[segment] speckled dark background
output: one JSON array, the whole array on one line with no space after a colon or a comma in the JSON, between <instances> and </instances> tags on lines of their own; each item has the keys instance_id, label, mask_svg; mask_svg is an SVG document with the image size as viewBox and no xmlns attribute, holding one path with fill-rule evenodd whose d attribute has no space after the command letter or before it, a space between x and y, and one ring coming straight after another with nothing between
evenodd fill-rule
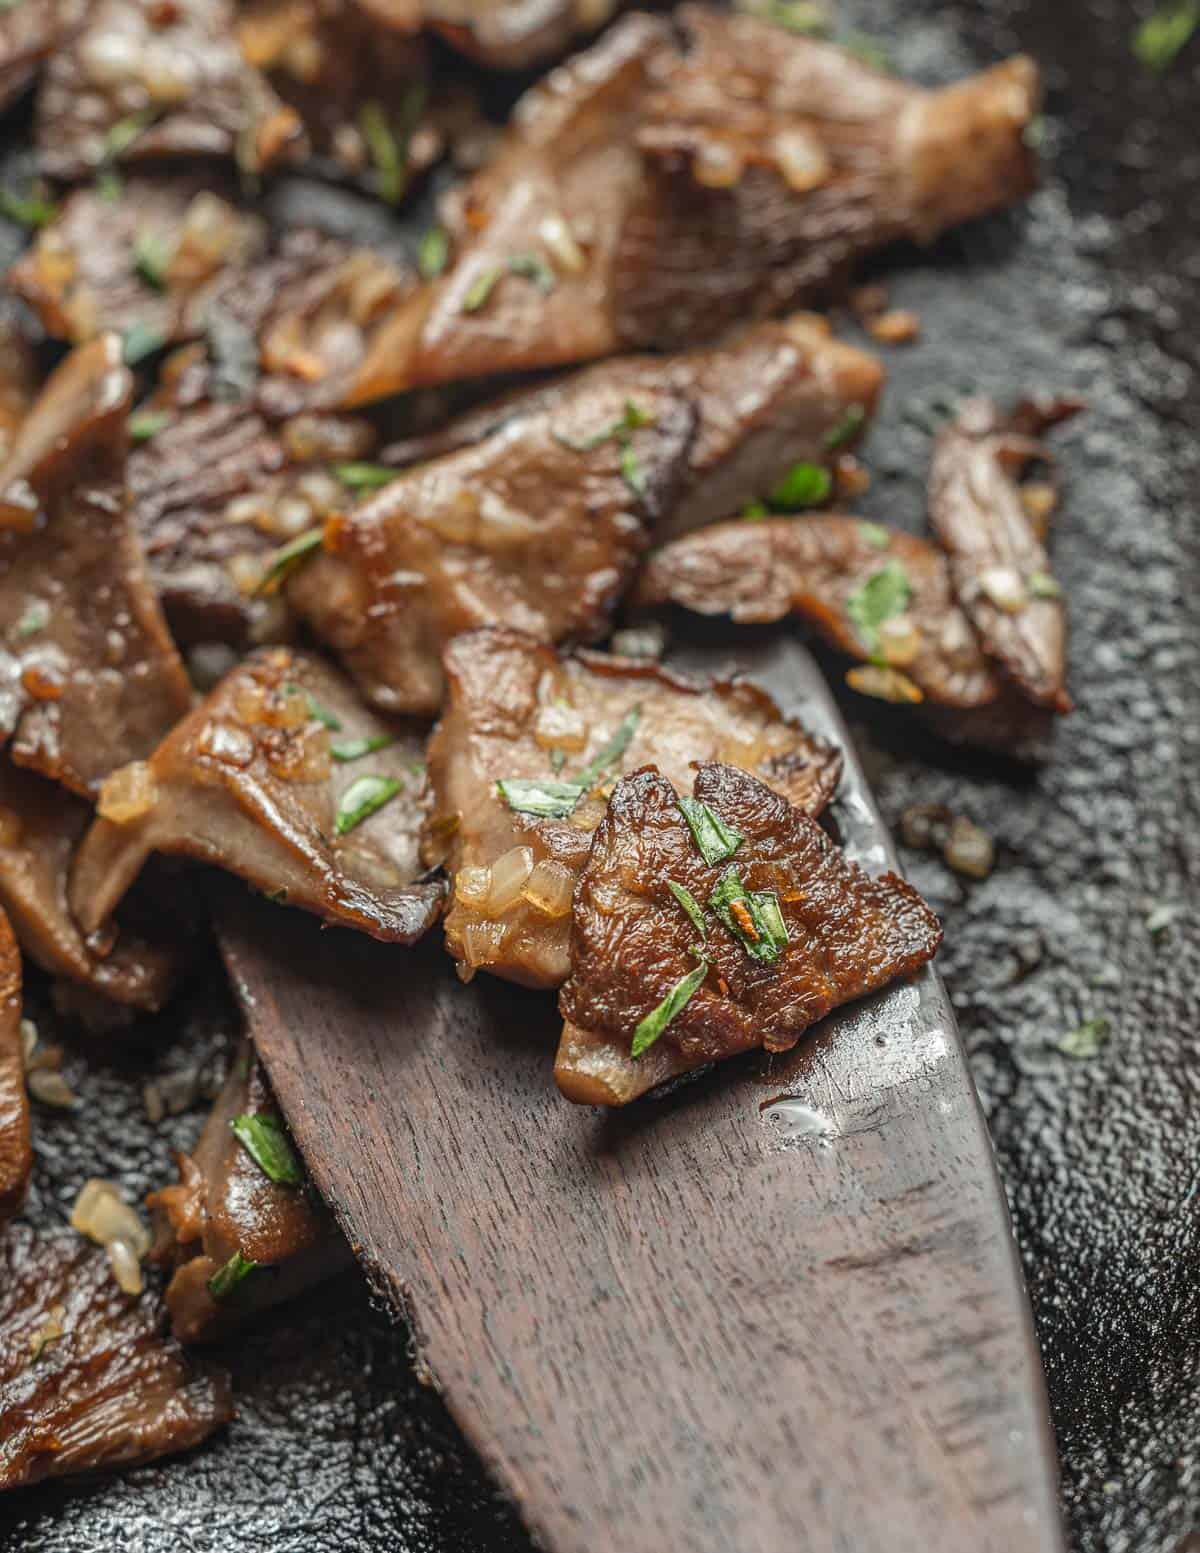
<instances>
[{"instance_id":1,"label":"speckled dark background","mask_svg":"<svg viewBox=\"0 0 1200 1553\"><path fill-rule=\"evenodd\" d=\"M942 802L980 822L997 840L998 868L986 883L968 885L926 855L909 856L911 875L947 919L943 961L1011 1199L1041 1337L1063 1460L1063 1496L1074 1547L1084 1553L1174 1553L1200 1523L1200 1310L1196 1227L1200 1202L1200 938L1196 879L1200 869L1200 531L1192 509L1200 484L1197 322L1200 318L1200 40L1163 80L1144 73L1131 58L1128 36L1139 9L1114 0L844 4L846 20L886 40L900 69L934 81L1025 47L1046 65L1048 184L1027 212L974 227L927 255L898 255L886 267L894 301L923 314L923 342L888 354L891 388L866 454L876 479L862 510L919 529L931 416L944 399L977 389L1005 398L1028 387L1082 389L1092 409L1057 439L1069 492L1053 548L1072 606L1071 685L1079 705L1037 772L958 755L850 696L845 705L891 821L913 802ZM225 1436L191 1457L136 1471L120 1481L33 1491L0 1506L0 1547L7 1553L241 1553L498 1553L530 1544L491 1492L437 1400L410 1376L404 1331L371 1305L361 1280L351 1275L268 1319L234 1353L240 1416ZM146 1061L166 1069L225 1049L234 1022L213 975L191 1016L171 1015L136 1035L73 1048L70 1071L88 1106L70 1125L40 1115L35 1216L61 1216L84 1175L103 1172L142 1193L199 1126L199 1112L153 1129L141 1113L136 1084ZM1054 1040L1094 1014L1112 1021L1109 1045L1090 1062L1061 1056ZM1145 918L1164 903L1185 908L1165 935L1151 936Z\"/></svg>"}]
</instances>

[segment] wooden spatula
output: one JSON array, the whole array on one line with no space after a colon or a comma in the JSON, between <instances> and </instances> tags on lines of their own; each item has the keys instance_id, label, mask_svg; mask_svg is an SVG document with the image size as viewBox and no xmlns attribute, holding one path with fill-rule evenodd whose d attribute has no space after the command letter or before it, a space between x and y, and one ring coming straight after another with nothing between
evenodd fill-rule
<instances>
[{"instance_id":1,"label":"wooden spatula","mask_svg":"<svg viewBox=\"0 0 1200 1553\"><path fill-rule=\"evenodd\" d=\"M396 1301L453 1413L549 1553L1060 1553L1053 1452L1039 1363L1003 1195L945 991L933 972L839 1012L786 1059L732 1062L668 1096L614 1114L576 1108L559 1098L550 1075L559 1026L552 996L524 992L483 975L464 988L436 940L407 953L361 940L237 891L230 893L223 930L226 954L252 1033L309 1167L374 1281ZM808 654L779 638L737 653L737 662L816 731L846 745L845 732ZM849 746L837 816L848 851L873 872L894 865L894 854ZM679 666L727 672L734 660L728 649L691 649Z\"/></svg>"}]
</instances>

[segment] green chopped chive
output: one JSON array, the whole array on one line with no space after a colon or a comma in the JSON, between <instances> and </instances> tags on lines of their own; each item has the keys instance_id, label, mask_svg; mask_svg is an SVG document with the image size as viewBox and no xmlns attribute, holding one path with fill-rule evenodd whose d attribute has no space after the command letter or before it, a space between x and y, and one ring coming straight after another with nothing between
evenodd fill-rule
<instances>
[{"instance_id":1,"label":"green chopped chive","mask_svg":"<svg viewBox=\"0 0 1200 1553\"><path fill-rule=\"evenodd\" d=\"M749 504L742 510L741 517L746 520L760 520L769 517L769 509L765 502L757 501Z\"/></svg>"},{"instance_id":2,"label":"green chopped chive","mask_svg":"<svg viewBox=\"0 0 1200 1553\"><path fill-rule=\"evenodd\" d=\"M155 289L161 291L165 289L168 269L171 258L170 244L161 234L144 231L137 234L134 244L134 268L139 276Z\"/></svg>"},{"instance_id":3,"label":"green chopped chive","mask_svg":"<svg viewBox=\"0 0 1200 1553\"><path fill-rule=\"evenodd\" d=\"M709 904L728 931L736 938L751 957L764 963L774 963L788 942L788 934L777 898L773 892L748 892L735 865L730 865L722 874L710 897Z\"/></svg>"},{"instance_id":4,"label":"green chopped chive","mask_svg":"<svg viewBox=\"0 0 1200 1553\"><path fill-rule=\"evenodd\" d=\"M338 717L315 698L311 693L305 692L308 712L311 718L320 722L328 729L335 732L341 731L342 723Z\"/></svg>"},{"instance_id":5,"label":"green chopped chive","mask_svg":"<svg viewBox=\"0 0 1200 1553\"><path fill-rule=\"evenodd\" d=\"M640 1021L634 1032L631 1048L631 1057L637 1059L654 1044L675 1017L680 1013L703 983L708 971L708 962L702 959L695 969L679 981L657 1007Z\"/></svg>"},{"instance_id":6,"label":"green chopped chive","mask_svg":"<svg viewBox=\"0 0 1200 1553\"><path fill-rule=\"evenodd\" d=\"M14 636L16 640L25 640L43 630L49 623L51 616L50 606L43 600L35 600L25 610L14 628Z\"/></svg>"},{"instance_id":7,"label":"green chopped chive","mask_svg":"<svg viewBox=\"0 0 1200 1553\"><path fill-rule=\"evenodd\" d=\"M259 1264L252 1259L244 1257L238 1250L207 1282L208 1292L214 1300L221 1301L229 1297Z\"/></svg>"},{"instance_id":8,"label":"green chopped chive","mask_svg":"<svg viewBox=\"0 0 1200 1553\"><path fill-rule=\"evenodd\" d=\"M706 804L691 797L679 797L678 803L691 831L695 843L706 863L713 865L733 855L744 840L743 836L730 827Z\"/></svg>"},{"instance_id":9,"label":"green chopped chive","mask_svg":"<svg viewBox=\"0 0 1200 1553\"><path fill-rule=\"evenodd\" d=\"M824 5L808 0L771 0L761 11L764 18L787 30L798 34L821 37L829 34L831 30L831 20Z\"/></svg>"},{"instance_id":10,"label":"green chopped chive","mask_svg":"<svg viewBox=\"0 0 1200 1553\"><path fill-rule=\"evenodd\" d=\"M155 107L151 107L132 114L114 124L108 132L104 144L104 161L110 161L119 158L155 120L161 110Z\"/></svg>"},{"instance_id":11,"label":"green chopped chive","mask_svg":"<svg viewBox=\"0 0 1200 1553\"><path fill-rule=\"evenodd\" d=\"M259 594L269 593L277 590L291 573L319 548L322 542L323 528L318 526L304 533L275 551L262 578L255 591Z\"/></svg>"},{"instance_id":12,"label":"green chopped chive","mask_svg":"<svg viewBox=\"0 0 1200 1553\"><path fill-rule=\"evenodd\" d=\"M501 779L496 782L497 793L513 811L545 818L561 818L571 815L587 789L580 782L526 779Z\"/></svg>"},{"instance_id":13,"label":"green chopped chive","mask_svg":"<svg viewBox=\"0 0 1200 1553\"><path fill-rule=\"evenodd\" d=\"M336 834L340 836L348 833L387 804L401 790L402 784L398 779L369 774L354 781L343 795L338 807L335 824Z\"/></svg>"},{"instance_id":14,"label":"green chopped chive","mask_svg":"<svg viewBox=\"0 0 1200 1553\"><path fill-rule=\"evenodd\" d=\"M799 462L791 467L770 491L768 498L770 506L780 510L789 511L821 504L829 497L832 487L832 478L826 467L810 462Z\"/></svg>"},{"instance_id":15,"label":"green chopped chive","mask_svg":"<svg viewBox=\"0 0 1200 1553\"><path fill-rule=\"evenodd\" d=\"M432 280L441 274L448 265L450 242L448 233L441 227L435 226L428 229L423 235L418 246L417 263L419 273L425 280Z\"/></svg>"},{"instance_id":16,"label":"green chopped chive","mask_svg":"<svg viewBox=\"0 0 1200 1553\"><path fill-rule=\"evenodd\" d=\"M632 400L626 400L622 415L605 427L582 438L574 439L555 432L555 438L560 444L576 452L590 451L609 441L616 440L623 447L628 446L630 434L635 430L654 424L654 416Z\"/></svg>"},{"instance_id":17,"label":"green chopped chive","mask_svg":"<svg viewBox=\"0 0 1200 1553\"><path fill-rule=\"evenodd\" d=\"M498 267L492 267L481 272L468 289L461 304L461 310L466 313L473 313L483 308L490 296L502 273Z\"/></svg>"},{"instance_id":18,"label":"green chopped chive","mask_svg":"<svg viewBox=\"0 0 1200 1553\"><path fill-rule=\"evenodd\" d=\"M1050 599L1059 598L1063 592L1061 586L1053 576L1046 572L1039 571L1031 574L1028 579L1028 588L1031 595L1036 598Z\"/></svg>"},{"instance_id":19,"label":"green chopped chive","mask_svg":"<svg viewBox=\"0 0 1200 1553\"><path fill-rule=\"evenodd\" d=\"M0 214L19 225L31 229L39 229L49 224L57 218L59 212L56 204L34 193L22 197L14 191L0 186Z\"/></svg>"},{"instance_id":20,"label":"green chopped chive","mask_svg":"<svg viewBox=\"0 0 1200 1553\"><path fill-rule=\"evenodd\" d=\"M647 487L647 478L634 449L630 444L622 448L620 459L620 473L627 487L639 498L645 497Z\"/></svg>"},{"instance_id":21,"label":"green chopped chive","mask_svg":"<svg viewBox=\"0 0 1200 1553\"><path fill-rule=\"evenodd\" d=\"M359 114L359 126L375 170L379 195L387 203L396 205L402 196L406 187L405 155L404 148L391 127L381 105L375 101L367 101L361 108Z\"/></svg>"},{"instance_id":22,"label":"green chopped chive","mask_svg":"<svg viewBox=\"0 0 1200 1553\"><path fill-rule=\"evenodd\" d=\"M1105 1017L1099 1016L1087 1020L1075 1029L1062 1035L1055 1044L1058 1050L1071 1057L1085 1059L1097 1056L1107 1041L1111 1031L1111 1022Z\"/></svg>"},{"instance_id":23,"label":"green chopped chive","mask_svg":"<svg viewBox=\"0 0 1200 1553\"><path fill-rule=\"evenodd\" d=\"M624 754L633 738L641 719L642 708L639 702L633 706L610 737L588 764L580 771L574 780L582 787L584 792L589 791L597 782L607 769L617 763Z\"/></svg>"},{"instance_id":24,"label":"green chopped chive","mask_svg":"<svg viewBox=\"0 0 1200 1553\"><path fill-rule=\"evenodd\" d=\"M703 940L707 938L707 929L702 908L696 899L687 888L673 880L668 879L667 884L671 892L690 920Z\"/></svg>"},{"instance_id":25,"label":"green chopped chive","mask_svg":"<svg viewBox=\"0 0 1200 1553\"><path fill-rule=\"evenodd\" d=\"M858 523L859 531L863 540L874 548L881 550L887 549L890 542L890 536L888 530L883 525L865 520Z\"/></svg>"},{"instance_id":26,"label":"green chopped chive","mask_svg":"<svg viewBox=\"0 0 1200 1553\"><path fill-rule=\"evenodd\" d=\"M340 763L350 763L390 746L395 742L393 735L383 734L336 742L331 745L331 756Z\"/></svg>"},{"instance_id":27,"label":"green chopped chive","mask_svg":"<svg viewBox=\"0 0 1200 1553\"><path fill-rule=\"evenodd\" d=\"M827 451L833 451L842 447L853 439L864 424L866 417L866 408L860 404L852 404L839 421L824 438L823 445Z\"/></svg>"},{"instance_id":28,"label":"green chopped chive","mask_svg":"<svg viewBox=\"0 0 1200 1553\"><path fill-rule=\"evenodd\" d=\"M113 168L103 168L98 172L95 183L95 191L98 197L107 203L117 203L123 191L123 182L119 174Z\"/></svg>"},{"instance_id":29,"label":"green chopped chive","mask_svg":"<svg viewBox=\"0 0 1200 1553\"><path fill-rule=\"evenodd\" d=\"M517 276L528 279L544 294L548 294L554 290L557 283L556 274L544 258L534 253L524 252L509 256L507 263L508 271Z\"/></svg>"},{"instance_id":30,"label":"green chopped chive","mask_svg":"<svg viewBox=\"0 0 1200 1553\"><path fill-rule=\"evenodd\" d=\"M1169 0L1160 6L1135 30L1132 41L1133 52L1142 65L1157 72L1162 72L1169 68L1200 26L1200 0Z\"/></svg>"},{"instance_id":31,"label":"green chopped chive","mask_svg":"<svg viewBox=\"0 0 1200 1553\"><path fill-rule=\"evenodd\" d=\"M348 462L334 465L333 472L338 480L351 489L363 489L376 490L389 483L397 477L398 471L391 467L363 462Z\"/></svg>"},{"instance_id":32,"label":"green chopped chive","mask_svg":"<svg viewBox=\"0 0 1200 1553\"><path fill-rule=\"evenodd\" d=\"M303 1167L278 1117L272 1113L240 1114L230 1122L230 1128L251 1157L269 1179L276 1184L301 1185L305 1178Z\"/></svg>"},{"instance_id":33,"label":"green chopped chive","mask_svg":"<svg viewBox=\"0 0 1200 1553\"><path fill-rule=\"evenodd\" d=\"M869 577L846 599L845 610L856 629L865 651L873 657L880 651L879 627L888 619L904 611L912 595L912 587L905 568L898 560L892 559Z\"/></svg>"},{"instance_id":34,"label":"green chopped chive","mask_svg":"<svg viewBox=\"0 0 1200 1553\"><path fill-rule=\"evenodd\" d=\"M142 321L135 321L125 333L122 342L122 356L126 365L133 366L140 363L161 349L167 342L166 336L158 329Z\"/></svg>"},{"instance_id":35,"label":"green chopped chive","mask_svg":"<svg viewBox=\"0 0 1200 1553\"><path fill-rule=\"evenodd\" d=\"M130 417L127 424L130 437L135 442L143 442L152 438L169 424L172 418L169 412L149 409L135 411Z\"/></svg>"}]
</instances>

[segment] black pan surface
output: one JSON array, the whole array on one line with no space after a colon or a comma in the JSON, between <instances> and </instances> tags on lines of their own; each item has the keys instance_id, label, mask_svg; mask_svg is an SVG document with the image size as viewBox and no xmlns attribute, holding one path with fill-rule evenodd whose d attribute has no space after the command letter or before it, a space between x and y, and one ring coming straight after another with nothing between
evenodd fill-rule
<instances>
[{"instance_id":1,"label":"black pan surface","mask_svg":"<svg viewBox=\"0 0 1200 1553\"><path fill-rule=\"evenodd\" d=\"M957 754L847 694L846 709L891 822L915 801L945 803L984 826L998 842L998 868L987 882L968 884L923 854L906 855L910 876L947 920L941 960L996 1141L1036 1313L1063 1462L1063 1497L1074 1547L1082 1553L1175 1553L1200 1525L1200 1267L1200 888L1200 440L1200 149L1196 140L1200 39L1163 79L1144 72L1128 47L1136 10L1120 0L844 0L844 19L884 40L901 71L937 81L1025 47L1047 68L1046 187L1027 211L960 232L931 252L895 254L884 267L895 304L921 312L922 342L888 354L891 384L866 453L876 481L860 507L866 515L920 529L931 419L941 401L976 389L1006 399L1027 388L1080 389L1091 410L1059 438L1069 495L1053 544L1072 607L1071 685L1079 710L1058 730L1051 760L1037 772ZM0 1548L15 1553L505 1553L531 1546L407 1360L407 1341L354 1274L265 1319L229 1356L239 1381L239 1419L203 1451L110 1481L39 1489L0 1504ZM73 1047L69 1072L87 1105L68 1125L39 1114L35 1219L61 1219L84 1176L105 1173L140 1194L169 1168L169 1149L195 1135L199 1111L156 1129L143 1118L138 1084L146 1061L168 1068L226 1052L234 1021L214 966L189 1006L130 1035ZM1053 1043L1085 1018L1110 1019L1110 1042L1092 1061L1064 1057ZM1163 904L1183 908L1167 931L1151 934L1146 919ZM335 200L339 220L362 221L357 202ZM310 207L318 197L307 187L289 196Z\"/></svg>"}]
</instances>

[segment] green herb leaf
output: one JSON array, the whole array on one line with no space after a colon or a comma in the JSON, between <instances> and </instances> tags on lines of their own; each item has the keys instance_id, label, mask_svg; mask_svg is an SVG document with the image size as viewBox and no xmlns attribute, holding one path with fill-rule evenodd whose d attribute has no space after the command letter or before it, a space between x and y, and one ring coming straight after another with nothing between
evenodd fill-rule
<instances>
[{"instance_id":1,"label":"green herb leaf","mask_svg":"<svg viewBox=\"0 0 1200 1553\"><path fill-rule=\"evenodd\" d=\"M39 229L49 224L58 217L58 207L54 203L33 193L23 197L9 189L0 187L0 214L26 228Z\"/></svg>"},{"instance_id":2,"label":"green herb leaf","mask_svg":"<svg viewBox=\"0 0 1200 1553\"><path fill-rule=\"evenodd\" d=\"M252 1259L244 1257L238 1250L207 1282L208 1292L215 1301L222 1301L229 1297L259 1264Z\"/></svg>"},{"instance_id":3,"label":"green herb leaf","mask_svg":"<svg viewBox=\"0 0 1200 1553\"><path fill-rule=\"evenodd\" d=\"M333 474L350 489L376 490L396 479L399 471L391 467L362 462L350 462L333 465Z\"/></svg>"},{"instance_id":4,"label":"green herb leaf","mask_svg":"<svg viewBox=\"0 0 1200 1553\"><path fill-rule=\"evenodd\" d=\"M859 522L859 531L863 540L874 548L882 550L887 549L890 543L890 536L888 530L883 525L865 520Z\"/></svg>"},{"instance_id":5,"label":"green herb leaf","mask_svg":"<svg viewBox=\"0 0 1200 1553\"><path fill-rule=\"evenodd\" d=\"M117 160L155 120L161 110L156 107L150 107L130 115L113 125L105 137L103 161Z\"/></svg>"},{"instance_id":6,"label":"green herb leaf","mask_svg":"<svg viewBox=\"0 0 1200 1553\"><path fill-rule=\"evenodd\" d=\"M812 0L770 0L761 8L760 15L786 30L803 35L826 37L831 31L831 21L825 6Z\"/></svg>"},{"instance_id":7,"label":"green herb leaf","mask_svg":"<svg viewBox=\"0 0 1200 1553\"><path fill-rule=\"evenodd\" d=\"M1071 1057L1085 1059L1097 1056L1109 1038L1111 1025L1107 1018L1101 1016L1087 1020L1077 1028L1061 1036L1056 1044L1058 1050Z\"/></svg>"},{"instance_id":8,"label":"green herb leaf","mask_svg":"<svg viewBox=\"0 0 1200 1553\"><path fill-rule=\"evenodd\" d=\"M392 735L381 734L332 743L331 752L334 759L342 763L351 763L367 755L391 746L396 741Z\"/></svg>"},{"instance_id":9,"label":"green herb leaf","mask_svg":"<svg viewBox=\"0 0 1200 1553\"><path fill-rule=\"evenodd\" d=\"M161 331L142 321L135 321L124 334L122 344L122 356L126 365L135 366L157 352L168 342Z\"/></svg>"},{"instance_id":10,"label":"green herb leaf","mask_svg":"<svg viewBox=\"0 0 1200 1553\"><path fill-rule=\"evenodd\" d=\"M170 423L172 418L169 412L146 409L134 412L130 417L127 424L130 437L135 442L143 442L149 440Z\"/></svg>"},{"instance_id":11,"label":"green herb leaf","mask_svg":"<svg viewBox=\"0 0 1200 1553\"><path fill-rule=\"evenodd\" d=\"M306 693L308 711L310 717L320 722L331 731L341 731L342 724L339 718L309 693Z\"/></svg>"},{"instance_id":12,"label":"green herb leaf","mask_svg":"<svg viewBox=\"0 0 1200 1553\"><path fill-rule=\"evenodd\" d=\"M374 775L358 778L344 793L338 807L335 825L336 835L345 835L388 803L401 789L402 783L397 779Z\"/></svg>"},{"instance_id":13,"label":"green herb leaf","mask_svg":"<svg viewBox=\"0 0 1200 1553\"><path fill-rule=\"evenodd\" d=\"M309 557L322 545L323 528L318 526L305 532L275 551L255 592L260 595L277 591L284 581Z\"/></svg>"},{"instance_id":14,"label":"green herb leaf","mask_svg":"<svg viewBox=\"0 0 1200 1553\"><path fill-rule=\"evenodd\" d=\"M304 1169L278 1117L272 1113L241 1114L230 1122L231 1129L250 1156L271 1181L278 1184L301 1185L305 1178Z\"/></svg>"},{"instance_id":15,"label":"green herb leaf","mask_svg":"<svg viewBox=\"0 0 1200 1553\"><path fill-rule=\"evenodd\" d=\"M626 400L621 416L602 429L579 439L573 439L555 432L555 438L560 444L578 452L590 451L612 440L618 441L622 447L627 447L630 435L634 430L654 424L654 416L632 400Z\"/></svg>"},{"instance_id":16,"label":"green herb leaf","mask_svg":"<svg viewBox=\"0 0 1200 1553\"><path fill-rule=\"evenodd\" d=\"M1133 52L1142 65L1157 72L1162 72L1169 68L1200 26L1200 0L1169 0L1160 6L1135 30L1132 41Z\"/></svg>"},{"instance_id":17,"label":"green herb leaf","mask_svg":"<svg viewBox=\"0 0 1200 1553\"><path fill-rule=\"evenodd\" d=\"M510 273L531 280L542 294L548 294L556 288L557 276L546 260L539 255L529 252L522 252L508 257L507 265Z\"/></svg>"},{"instance_id":18,"label":"green herb leaf","mask_svg":"<svg viewBox=\"0 0 1200 1553\"><path fill-rule=\"evenodd\" d=\"M763 963L774 963L788 942L788 934L777 898L773 892L748 892L735 865L730 865L721 876L710 897L709 904L728 931L736 937L750 956Z\"/></svg>"},{"instance_id":19,"label":"green herb leaf","mask_svg":"<svg viewBox=\"0 0 1200 1553\"><path fill-rule=\"evenodd\" d=\"M574 781L580 785L585 793L595 786L601 776L621 759L633 738L641 719L642 708L639 702L630 709L609 739L586 766L578 774Z\"/></svg>"},{"instance_id":20,"label":"green herb leaf","mask_svg":"<svg viewBox=\"0 0 1200 1553\"><path fill-rule=\"evenodd\" d=\"M375 169L378 194L388 204L398 204L406 186L405 152L388 121L385 112L377 101L368 101L359 111L359 127Z\"/></svg>"},{"instance_id":21,"label":"green herb leaf","mask_svg":"<svg viewBox=\"0 0 1200 1553\"><path fill-rule=\"evenodd\" d=\"M1182 905L1172 903L1162 903L1153 908L1148 914L1145 920L1146 929L1151 935L1156 937L1166 931L1185 910Z\"/></svg>"},{"instance_id":22,"label":"green herb leaf","mask_svg":"<svg viewBox=\"0 0 1200 1553\"><path fill-rule=\"evenodd\" d=\"M1055 578L1048 573L1039 571L1031 574L1028 579L1028 590L1033 597L1047 599L1060 597L1062 593L1062 588Z\"/></svg>"},{"instance_id":23,"label":"green herb leaf","mask_svg":"<svg viewBox=\"0 0 1200 1553\"><path fill-rule=\"evenodd\" d=\"M26 609L15 626L13 634L17 641L25 640L43 630L49 623L51 616L50 606L43 600L38 599L32 602Z\"/></svg>"},{"instance_id":24,"label":"green herb leaf","mask_svg":"<svg viewBox=\"0 0 1200 1553\"><path fill-rule=\"evenodd\" d=\"M490 296L502 273L498 267L492 267L481 272L466 292L461 305L463 313L473 313L483 308Z\"/></svg>"},{"instance_id":25,"label":"green herb leaf","mask_svg":"<svg viewBox=\"0 0 1200 1553\"><path fill-rule=\"evenodd\" d=\"M745 838L730 827L706 804L691 797L679 797L678 803L692 833L693 839L705 862L711 865L720 862L734 854Z\"/></svg>"},{"instance_id":26,"label":"green herb leaf","mask_svg":"<svg viewBox=\"0 0 1200 1553\"><path fill-rule=\"evenodd\" d=\"M580 782L526 779L501 779L496 782L497 791L512 810L545 818L564 818L572 813L587 790Z\"/></svg>"},{"instance_id":27,"label":"green herb leaf","mask_svg":"<svg viewBox=\"0 0 1200 1553\"><path fill-rule=\"evenodd\" d=\"M141 230L134 238L134 266L136 271L147 284L159 291L165 290L166 274L171 258L171 245L161 234Z\"/></svg>"},{"instance_id":28,"label":"green herb leaf","mask_svg":"<svg viewBox=\"0 0 1200 1553\"><path fill-rule=\"evenodd\" d=\"M862 404L854 404L849 407L841 419L824 438L823 445L827 451L833 451L841 448L855 437L865 422L866 410Z\"/></svg>"},{"instance_id":29,"label":"green herb leaf","mask_svg":"<svg viewBox=\"0 0 1200 1553\"><path fill-rule=\"evenodd\" d=\"M768 497L769 504L776 509L791 511L820 504L828 498L832 488L832 478L828 470L822 466L811 462L799 462L790 469L771 490Z\"/></svg>"},{"instance_id":30,"label":"green herb leaf","mask_svg":"<svg viewBox=\"0 0 1200 1553\"><path fill-rule=\"evenodd\" d=\"M653 1011L639 1022L634 1032L631 1048L631 1055L635 1060L653 1045L672 1021L680 1013L703 983L708 971L708 962L702 959L698 966L680 981Z\"/></svg>"},{"instance_id":31,"label":"green herb leaf","mask_svg":"<svg viewBox=\"0 0 1200 1553\"><path fill-rule=\"evenodd\" d=\"M749 504L742 510L741 517L746 520L761 520L769 517L769 509L765 502L757 501Z\"/></svg>"},{"instance_id":32,"label":"green herb leaf","mask_svg":"<svg viewBox=\"0 0 1200 1553\"><path fill-rule=\"evenodd\" d=\"M107 203L117 203L123 191L123 182L119 173L111 168L102 168L97 175L95 183L95 191L98 197Z\"/></svg>"},{"instance_id":33,"label":"green herb leaf","mask_svg":"<svg viewBox=\"0 0 1200 1553\"><path fill-rule=\"evenodd\" d=\"M703 940L707 938L707 929L703 909L689 890L684 886L673 880L667 879L668 887L679 904L685 912Z\"/></svg>"},{"instance_id":34,"label":"green herb leaf","mask_svg":"<svg viewBox=\"0 0 1200 1553\"><path fill-rule=\"evenodd\" d=\"M626 444L621 451L620 464L620 473L627 487L639 498L645 497L647 487L647 477L632 446Z\"/></svg>"},{"instance_id":35,"label":"green herb leaf","mask_svg":"<svg viewBox=\"0 0 1200 1553\"><path fill-rule=\"evenodd\" d=\"M420 275L427 280L431 280L443 273L447 266L449 256L450 242L448 233L441 227L434 226L428 229L423 235L418 246L417 265Z\"/></svg>"},{"instance_id":36,"label":"green herb leaf","mask_svg":"<svg viewBox=\"0 0 1200 1553\"><path fill-rule=\"evenodd\" d=\"M912 595L912 587L905 568L898 560L891 559L848 596L845 606L846 612L855 627L865 650L873 657L880 651L879 628L884 621L904 611Z\"/></svg>"}]
</instances>

